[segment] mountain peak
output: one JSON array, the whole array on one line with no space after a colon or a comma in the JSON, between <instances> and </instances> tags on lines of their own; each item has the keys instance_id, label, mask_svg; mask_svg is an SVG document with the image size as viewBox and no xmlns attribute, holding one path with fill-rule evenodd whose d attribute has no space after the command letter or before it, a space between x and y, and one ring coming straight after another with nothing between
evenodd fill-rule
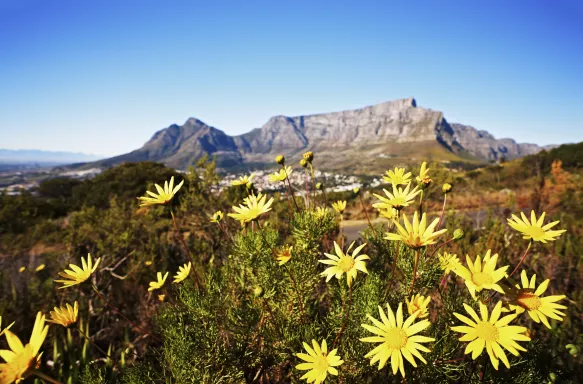
<instances>
[{"instance_id":1,"label":"mountain peak","mask_svg":"<svg viewBox=\"0 0 583 384\"><path fill-rule=\"evenodd\" d=\"M485 160L510 159L537 152L541 148L533 145L519 144L510 139L495 139L489 132L458 124L449 124L440 112L418 106L415 98L409 97L352 110L291 117L282 115L273 116L261 127L244 134L233 137L194 118L190 118L181 126L173 125L156 133L143 147L127 155L120 156L109 162L150 160L159 161L176 168L185 169L205 154L216 155L219 166L225 167L240 166L247 164L271 163L275 155L284 154L291 159L298 157L306 150L315 150L328 168L338 168L350 161L359 163L359 167L378 166L379 158L390 159L398 163L421 158L451 160L461 160L461 156L472 156L477 159Z\"/></svg>"}]
</instances>

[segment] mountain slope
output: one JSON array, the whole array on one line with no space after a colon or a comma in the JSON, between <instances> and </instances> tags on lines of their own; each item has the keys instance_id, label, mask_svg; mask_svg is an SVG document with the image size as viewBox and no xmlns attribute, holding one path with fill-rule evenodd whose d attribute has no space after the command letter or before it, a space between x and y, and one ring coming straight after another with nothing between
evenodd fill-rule
<instances>
[{"instance_id":1,"label":"mountain slope","mask_svg":"<svg viewBox=\"0 0 583 384\"><path fill-rule=\"evenodd\" d=\"M275 155L283 154L292 159L298 158L304 150L316 151L323 167L333 169L342 168L344 163L356 162L362 164L391 161L400 162L422 158L441 160L461 160L488 161L502 158L511 159L538 152L542 149L534 144L519 144L511 139L496 139L486 131L479 131L470 126L448 123L441 112L419 107L413 97L379 104L354 110L294 117L274 116L264 125L245 134L233 137L194 118L188 119L182 127L175 124L158 132L141 148L130 153L102 161L102 165L114 165L122 162L149 160L161 162L176 168L185 168L204 155L216 155L220 167L228 168L272 162Z\"/></svg>"}]
</instances>

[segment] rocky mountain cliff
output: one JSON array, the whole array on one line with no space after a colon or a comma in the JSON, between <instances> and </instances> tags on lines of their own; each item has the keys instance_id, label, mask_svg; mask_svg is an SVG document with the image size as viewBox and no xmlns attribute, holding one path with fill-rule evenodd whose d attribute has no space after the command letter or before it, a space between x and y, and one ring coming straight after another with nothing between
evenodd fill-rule
<instances>
[{"instance_id":1,"label":"rocky mountain cliff","mask_svg":"<svg viewBox=\"0 0 583 384\"><path fill-rule=\"evenodd\" d=\"M404 162L424 158L443 160L457 160L462 159L489 161L504 158L511 159L538 152L542 149L534 144L519 144L511 139L496 139L490 134L462 124L449 124L441 112L419 107L413 97L379 104L354 110L294 117L274 116L264 125L245 134L233 137L194 118L189 118L182 127L175 124L159 131L141 148L130 153L102 161L105 166L123 162L148 160L159 161L176 168L185 168L205 154L216 155L219 165L225 168L272 162L275 155L284 154L290 158L298 157L306 150L315 150L328 168L337 168L348 161L381 158Z\"/></svg>"}]
</instances>

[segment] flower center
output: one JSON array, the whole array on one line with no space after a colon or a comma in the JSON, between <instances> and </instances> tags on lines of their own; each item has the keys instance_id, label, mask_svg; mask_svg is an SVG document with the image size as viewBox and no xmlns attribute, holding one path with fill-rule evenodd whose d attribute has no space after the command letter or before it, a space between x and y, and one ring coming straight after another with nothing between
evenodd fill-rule
<instances>
[{"instance_id":1,"label":"flower center","mask_svg":"<svg viewBox=\"0 0 583 384\"><path fill-rule=\"evenodd\" d=\"M518 296L517 301L520 306L529 310L535 310L539 308L542 304L542 302L539 297L529 292L521 292Z\"/></svg>"},{"instance_id":2,"label":"flower center","mask_svg":"<svg viewBox=\"0 0 583 384\"><path fill-rule=\"evenodd\" d=\"M483 272L477 272L472 275L472 280L475 285L480 286L493 283L493 279L492 279L491 275Z\"/></svg>"},{"instance_id":3,"label":"flower center","mask_svg":"<svg viewBox=\"0 0 583 384\"><path fill-rule=\"evenodd\" d=\"M400 350L402 348L407 344L408 338L405 331L401 328L393 328L386 332L386 342L389 348L394 349Z\"/></svg>"},{"instance_id":4,"label":"flower center","mask_svg":"<svg viewBox=\"0 0 583 384\"><path fill-rule=\"evenodd\" d=\"M342 256L339 262L338 263L338 267L344 271L345 272L346 272L350 271L353 267L355 263L354 259L352 257L348 256Z\"/></svg>"},{"instance_id":5,"label":"flower center","mask_svg":"<svg viewBox=\"0 0 583 384\"><path fill-rule=\"evenodd\" d=\"M529 227L527 230L528 235L534 239L542 237L545 235L545 231L542 228L538 227Z\"/></svg>"},{"instance_id":6,"label":"flower center","mask_svg":"<svg viewBox=\"0 0 583 384\"><path fill-rule=\"evenodd\" d=\"M318 371L319 372L325 372L327 371L329 366L326 355L318 355L315 360L314 363L314 370Z\"/></svg>"},{"instance_id":7,"label":"flower center","mask_svg":"<svg viewBox=\"0 0 583 384\"><path fill-rule=\"evenodd\" d=\"M497 341L499 337L499 332L497 327L492 324L488 322L479 322L475 328L477 334L479 338L483 339L486 341Z\"/></svg>"}]
</instances>

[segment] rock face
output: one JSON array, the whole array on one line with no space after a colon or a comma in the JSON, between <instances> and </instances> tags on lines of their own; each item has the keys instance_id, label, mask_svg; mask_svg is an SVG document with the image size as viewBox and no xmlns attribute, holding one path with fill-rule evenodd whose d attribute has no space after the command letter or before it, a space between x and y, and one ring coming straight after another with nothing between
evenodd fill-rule
<instances>
[{"instance_id":1,"label":"rock face","mask_svg":"<svg viewBox=\"0 0 583 384\"><path fill-rule=\"evenodd\" d=\"M181 126L174 125L157 132L143 147L128 154L103 161L106 165L129 161L155 160L177 168L185 168L204 155L216 155L220 166L229 167L249 163L272 162L274 156L281 153L291 157L307 150L314 150L321 154L329 154L328 158L332 159L340 153L349 153L356 157L365 155L413 157L426 155L416 151L420 148L432 148L430 152L442 151L453 156L460 155L486 161L504 158L511 159L535 153L543 149L534 144L519 144L511 139L496 139L490 134L462 124L449 124L440 112L418 107L413 97L379 104L354 110L294 117L278 116L270 118L266 124L245 134L233 137L192 117Z\"/></svg>"}]
</instances>

